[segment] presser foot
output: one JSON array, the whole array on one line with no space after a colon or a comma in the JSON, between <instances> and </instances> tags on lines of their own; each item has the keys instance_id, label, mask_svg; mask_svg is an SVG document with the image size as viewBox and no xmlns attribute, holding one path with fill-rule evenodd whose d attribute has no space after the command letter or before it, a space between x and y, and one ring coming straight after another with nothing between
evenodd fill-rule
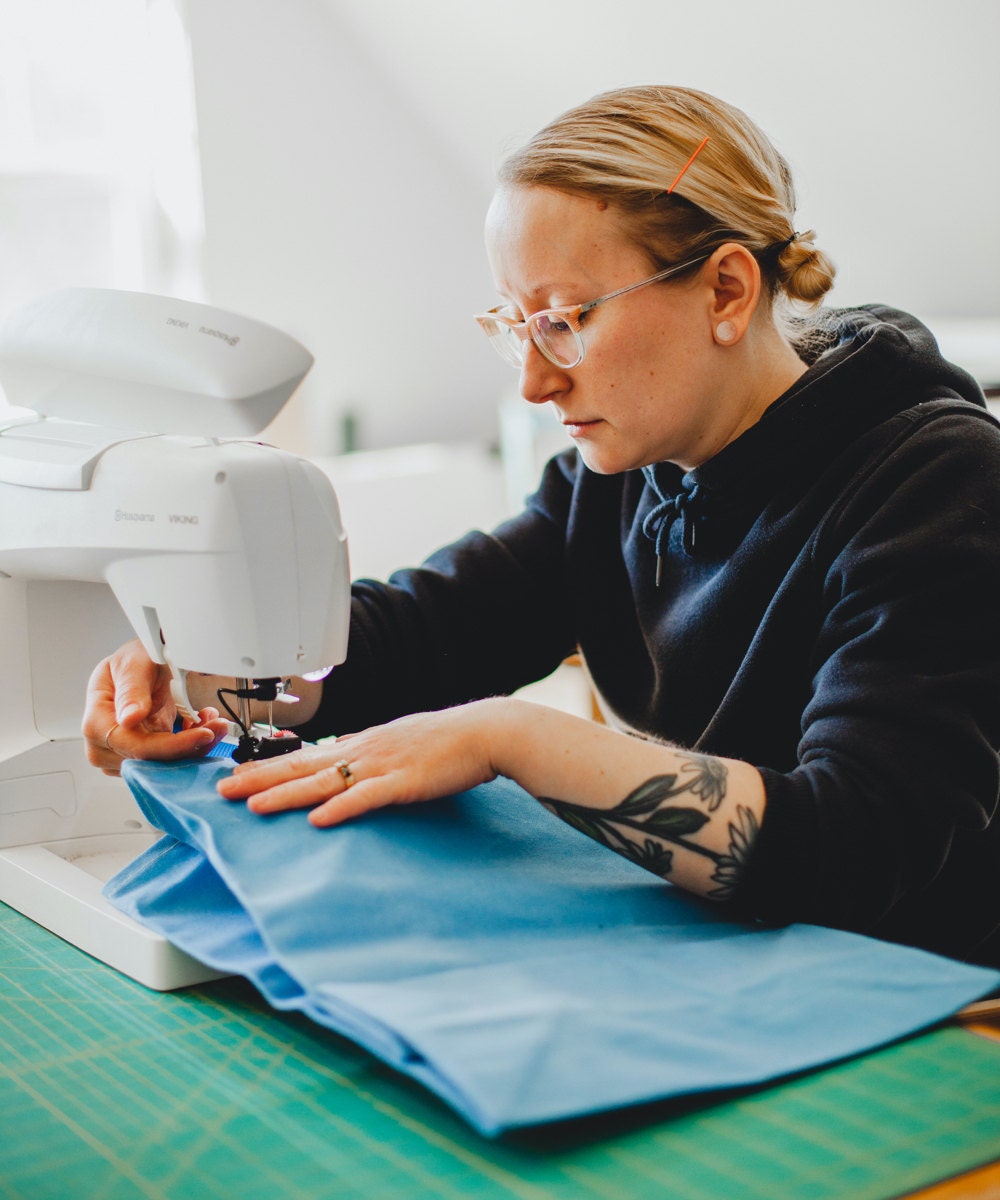
<instances>
[{"instance_id":1,"label":"presser foot","mask_svg":"<svg viewBox=\"0 0 1000 1200\"><path fill-rule=\"evenodd\" d=\"M239 763L269 759L301 749L302 741L299 736L289 731L276 730L269 735L257 737L250 733L241 734L232 757L235 762Z\"/></svg>"}]
</instances>

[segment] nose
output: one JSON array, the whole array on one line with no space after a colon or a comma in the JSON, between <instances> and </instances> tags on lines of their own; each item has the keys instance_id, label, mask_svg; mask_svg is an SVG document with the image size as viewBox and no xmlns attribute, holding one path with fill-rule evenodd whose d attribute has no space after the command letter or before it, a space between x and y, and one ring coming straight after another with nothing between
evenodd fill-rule
<instances>
[{"instance_id":1,"label":"nose","mask_svg":"<svg viewBox=\"0 0 1000 1200\"><path fill-rule=\"evenodd\" d=\"M520 374L520 393L527 402L534 404L543 404L567 389L570 385L568 373L563 369L550 362L539 350L530 338L525 344L525 351Z\"/></svg>"}]
</instances>

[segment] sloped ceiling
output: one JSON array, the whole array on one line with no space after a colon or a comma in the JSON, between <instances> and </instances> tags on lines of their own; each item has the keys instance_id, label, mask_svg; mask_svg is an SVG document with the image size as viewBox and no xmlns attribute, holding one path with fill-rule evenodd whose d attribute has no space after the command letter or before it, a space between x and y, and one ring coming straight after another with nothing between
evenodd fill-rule
<instances>
[{"instance_id":1,"label":"sloped ceiling","mask_svg":"<svg viewBox=\"0 0 1000 1200\"><path fill-rule=\"evenodd\" d=\"M598 91L628 83L671 82L704 88L748 110L788 157L799 181L800 227L814 227L842 267L838 290L840 302L881 297L943 314L988 311L1000 317L1000 287L983 279L984 262L995 280L1000 264L1000 232L994 216L1000 188L1000 74L995 67L1000 35L1000 3L986 0L839 0L837 6L791 0L709 0L705 3L625 0L325 0L411 111L418 113L472 176L488 189L497 160L555 114ZM914 237L920 237L920 263L904 262Z\"/></svg>"}]
</instances>

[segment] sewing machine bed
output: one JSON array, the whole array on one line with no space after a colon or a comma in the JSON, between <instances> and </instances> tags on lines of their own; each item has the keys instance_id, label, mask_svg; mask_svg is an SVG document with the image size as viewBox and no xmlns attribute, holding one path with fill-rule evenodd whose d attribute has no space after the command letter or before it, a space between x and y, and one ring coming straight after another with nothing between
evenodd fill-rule
<instances>
[{"instance_id":1,"label":"sewing machine bed","mask_svg":"<svg viewBox=\"0 0 1000 1200\"><path fill-rule=\"evenodd\" d=\"M204 966L159 935L129 919L109 903L102 894L103 884L156 841L160 833L144 827L133 830L0 849L0 898L57 935L158 991L220 978L222 974Z\"/></svg>"}]
</instances>

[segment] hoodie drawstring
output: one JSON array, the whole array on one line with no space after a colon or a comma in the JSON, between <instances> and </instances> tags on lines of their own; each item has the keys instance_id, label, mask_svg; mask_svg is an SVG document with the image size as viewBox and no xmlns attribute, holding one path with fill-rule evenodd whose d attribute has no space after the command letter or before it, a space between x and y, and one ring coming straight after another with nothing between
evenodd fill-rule
<instances>
[{"instance_id":1,"label":"hoodie drawstring","mask_svg":"<svg viewBox=\"0 0 1000 1200\"><path fill-rule=\"evenodd\" d=\"M643 520L642 533L653 542L657 558L655 586L660 587L662 575L662 550L664 542L675 520L679 517L683 520L683 547L688 554L693 554L695 546L696 522L692 508L700 498L700 486L696 484L690 489L661 500L653 507Z\"/></svg>"}]
</instances>

